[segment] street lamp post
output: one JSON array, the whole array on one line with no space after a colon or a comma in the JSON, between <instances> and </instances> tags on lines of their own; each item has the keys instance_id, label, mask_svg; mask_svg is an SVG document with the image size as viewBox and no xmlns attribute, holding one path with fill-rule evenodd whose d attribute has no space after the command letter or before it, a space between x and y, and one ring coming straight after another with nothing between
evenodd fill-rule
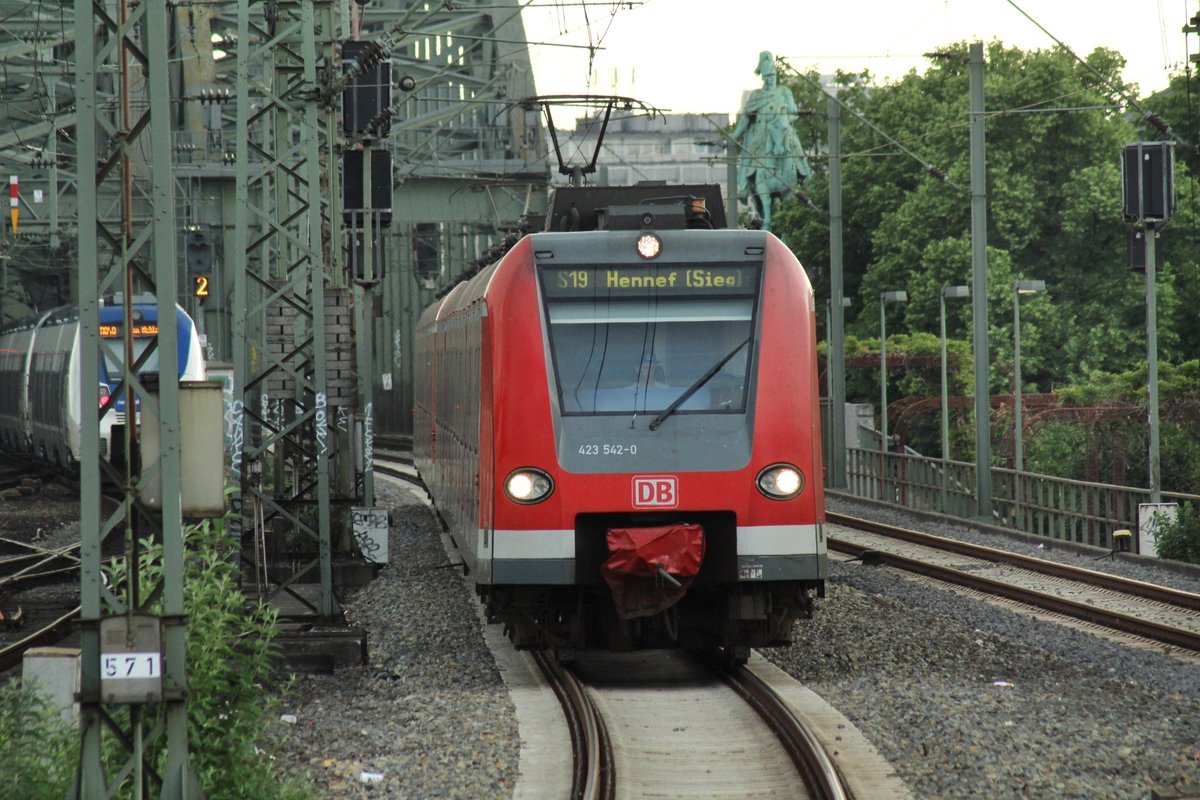
<instances>
[{"instance_id":1,"label":"street lamp post","mask_svg":"<svg viewBox=\"0 0 1200 800\"><path fill-rule=\"evenodd\" d=\"M1014 321L1014 464L1015 482L1014 493L1015 507L1014 522L1020 519L1023 500L1023 460L1022 383L1020 363L1020 327L1019 306L1020 296L1044 293L1047 285L1041 280L1018 281L1014 285L1013 305Z\"/></svg>"},{"instance_id":2,"label":"street lamp post","mask_svg":"<svg viewBox=\"0 0 1200 800\"><path fill-rule=\"evenodd\" d=\"M886 473L888 442L887 393L886 319L885 314L886 304L893 302L907 302L908 298L906 291L896 291L884 292L880 293L880 347L881 369L881 482ZM880 486L886 488L886 482L882 482Z\"/></svg>"},{"instance_id":3,"label":"street lamp post","mask_svg":"<svg viewBox=\"0 0 1200 800\"><path fill-rule=\"evenodd\" d=\"M826 484L831 487L839 487L839 483L836 479L838 460L834 454L840 450L844 452L846 448L844 426L836 424L835 414L845 415L844 403L835 402L836 393L834 340L833 313L833 298L826 298L826 329L829 352L826 362L826 388L829 412L829 423L826 427L829 434L829 441L823 441L824 449L829 455L827 466L829 479ZM840 304L843 309L851 306L851 299L843 296ZM842 441L836 441L838 431L842 431Z\"/></svg>"},{"instance_id":4,"label":"street lamp post","mask_svg":"<svg viewBox=\"0 0 1200 800\"><path fill-rule=\"evenodd\" d=\"M962 299L971 297L968 285L942 286L939 297L940 317L941 392L941 509L943 514L948 513L948 478L950 454L947 361L946 299Z\"/></svg>"}]
</instances>

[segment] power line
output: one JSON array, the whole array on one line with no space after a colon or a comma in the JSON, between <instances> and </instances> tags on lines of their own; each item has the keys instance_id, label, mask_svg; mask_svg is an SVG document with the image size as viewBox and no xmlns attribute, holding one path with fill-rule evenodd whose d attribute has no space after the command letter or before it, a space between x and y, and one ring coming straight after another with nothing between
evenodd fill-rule
<instances>
[{"instance_id":1,"label":"power line","mask_svg":"<svg viewBox=\"0 0 1200 800\"><path fill-rule=\"evenodd\" d=\"M1124 102L1126 106L1137 110L1144 120L1161 133L1166 139L1179 142L1180 146L1192 153L1196 150L1192 144L1181 141L1165 120L1147 109L1135 98L1131 96L1122 88L1115 85L1104 75L1075 53L1073 49L1051 33L1012 0L1005 1L1028 20L1092 74L1107 88Z\"/></svg>"},{"instance_id":2,"label":"power line","mask_svg":"<svg viewBox=\"0 0 1200 800\"><path fill-rule=\"evenodd\" d=\"M779 62L796 76L836 102L843 109L919 164L923 170L942 182L951 186L961 192L966 193L968 190L951 180L945 172L914 153L897 140L885 132L855 109L845 103L838 97L830 93L818 83L794 68L786 59L780 58Z\"/></svg>"}]
</instances>

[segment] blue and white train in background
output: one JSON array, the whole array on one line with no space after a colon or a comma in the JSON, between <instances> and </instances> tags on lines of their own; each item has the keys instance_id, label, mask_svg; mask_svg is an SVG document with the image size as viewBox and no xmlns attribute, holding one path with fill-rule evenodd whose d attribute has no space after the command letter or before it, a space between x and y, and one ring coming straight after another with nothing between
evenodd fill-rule
<instances>
[{"instance_id":1,"label":"blue and white train in background","mask_svg":"<svg viewBox=\"0 0 1200 800\"><path fill-rule=\"evenodd\" d=\"M99 386L86 390L81 381L81 343L78 305L61 306L0 328L0 449L58 469L74 470L80 455L82 401L94 390L96 403L112 405L101 417L101 457L113 456L113 427L126 424L126 393L116 393L120 381L125 312L121 296L102 300L99 312L100 337L111 345L102 349ZM174 323L177 327L179 375L180 381L205 380L206 372L203 350L194 321L177 304ZM136 363L158 334L158 310L153 295L136 295L132 307L133 356ZM141 368L141 374L158 372L158 352L152 353Z\"/></svg>"}]
</instances>

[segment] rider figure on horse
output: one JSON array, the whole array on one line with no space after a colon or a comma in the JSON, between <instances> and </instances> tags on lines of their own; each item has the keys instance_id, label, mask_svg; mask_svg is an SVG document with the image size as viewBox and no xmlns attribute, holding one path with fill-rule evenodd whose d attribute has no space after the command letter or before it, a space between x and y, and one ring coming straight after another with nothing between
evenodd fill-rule
<instances>
[{"instance_id":1,"label":"rider figure on horse","mask_svg":"<svg viewBox=\"0 0 1200 800\"><path fill-rule=\"evenodd\" d=\"M790 89L778 85L774 60L770 52L762 51L755 72L763 78L763 87L749 93L732 136L739 146L738 197L751 206L762 229L770 231L771 207L774 198L785 198L791 194L795 184L811 175L811 169L804 155L803 147L792 123L798 111Z\"/></svg>"}]
</instances>

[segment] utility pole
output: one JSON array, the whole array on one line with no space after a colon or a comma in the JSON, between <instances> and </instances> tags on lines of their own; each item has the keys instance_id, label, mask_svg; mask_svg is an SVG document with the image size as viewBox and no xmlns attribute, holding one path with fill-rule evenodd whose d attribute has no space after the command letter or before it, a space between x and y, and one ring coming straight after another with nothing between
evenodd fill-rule
<instances>
[{"instance_id":1,"label":"utility pole","mask_svg":"<svg viewBox=\"0 0 1200 800\"><path fill-rule=\"evenodd\" d=\"M183 582L182 502L176 298L178 293L167 47L170 38L166 0L149 0L133 12L122 5L115 15L88 0L75 0L80 305L79 312L81 386L93 388L81 398L80 502L81 520L81 656L79 769L70 796L84 800L110 796L126 781L133 797L154 796L169 799L199 797L199 786L189 766ZM133 293L152 292L157 302L157 334L148 347L157 348L159 386L152 387L150 374L139 373L133 358ZM101 546L123 536L127 573L117 585L102 585ZM100 298L123 294L124 317L119 335L100 338ZM113 445L100 457L101 416L114 415L117 397L125 399L125 423L115 426L111 444L123 443L122 459L113 459ZM94 393L101 380L102 350L109 364L120 363L120 384L101 409ZM149 537L163 542L162 574L142 573L143 541ZM158 434L159 455L137 458L139 408L148 433ZM124 493L123 501L105 517L100 502L102 484ZM153 763L145 745L161 734L166 738L166 764ZM158 475L158 502L151 500L148 485ZM162 611L151 610L160 598Z\"/></svg>"},{"instance_id":2,"label":"utility pole","mask_svg":"<svg viewBox=\"0 0 1200 800\"><path fill-rule=\"evenodd\" d=\"M830 271L831 321L829 335L829 354L827 367L830 377L829 409L831 442L824 443L831 453L831 474L826 478L830 488L845 488L847 484L847 454L845 412L845 376L843 252L841 151L840 146L841 106L831 92L828 97L829 185L830 232Z\"/></svg>"},{"instance_id":3,"label":"utility pole","mask_svg":"<svg viewBox=\"0 0 1200 800\"><path fill-rule=\"evenodd\" d=\"M235 407L232 470L244 526L264 548L268 532L290 534L317 555L285 577L271 574L265 567L256 575L271 588L263 593L268 599L285 592L295 595L292 585L316 572L321 584L315 612L322 621L331 622L339 613L333 593L331 526L331 464L336 454L327 374L325 229L327 192L322 180L322 137L328 135L330 113L319 106L318 73L323 47L332 48L333 4L320 0L289 2L245 2L238 5L236 180L237 218L230 260L234 275L233 330L236 391L242 395ZM251 97L251 85L269 90Z\"/></svg>"},{"instance_id":4,"label":"utility pole","mask_svg":"<svg viewBox=\"0 0 1200 800\"><path fill-rule=\"evenodd\" d=\"M1158 381L1156 272L1157 262L1157 233L1167 222L1175 210L1175 195L1173 181L1173 142L1140 142L1124 146L1122 154L1123 213L1126 220L1140 227L1143 233L1145 281L1149 447L1148 476L1150 503L1161 503L1160 440Z\"/></svg>"},{"instance_id":5,"label":"utility pole","mask_svg":"<svg viewBox=\"0 0 1200 800\"><path fill-rule=\"evenodd\" d=\"M993 509L992 502L990 419L990 400L988 332L986 230L987 226L984 96L984 60L982 43L977 42L970 44L969 75L970 130L971 222L972 278L971 290L973 313L976 479L976 518L991 522Z\"/></svg>"}]
</instances>

